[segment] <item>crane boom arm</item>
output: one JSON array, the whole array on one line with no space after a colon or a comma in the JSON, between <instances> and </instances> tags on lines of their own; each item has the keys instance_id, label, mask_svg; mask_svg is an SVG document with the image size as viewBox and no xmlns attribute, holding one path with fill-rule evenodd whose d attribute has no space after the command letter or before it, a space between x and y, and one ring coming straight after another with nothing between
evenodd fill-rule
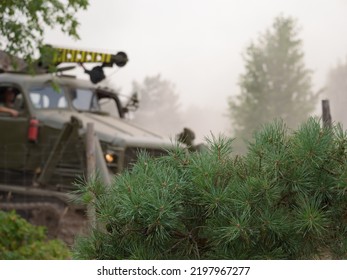
<instances>
[{"instance_id":1,"label":"crane boom arm","mask_svg":"<svg viewBox=\"0 0 347 280\"><path fill-rule=\"evenodd\" d=\"M127 55L123 52L119 52L116 54L107 53L103 52L98 52L86 50L67 48L62 48L49 46L45 45L51 50L51 54L53 54L52 61L55 64L66 63L64 62L73 63L103 63L106 65L113 66L111 65L115 64L120 67L124 66L128 61Z\"/></svg>"},{"instance_id":2,"label":"crane boom arm","mask_svg":"<svg viewBox=\"0 0 347 280\"><path fill-rule=\"evenodd\" d=\"M37 66L47 71L52 64L56 66L62 63L79 63L90 77L91 82L95 84L105 79L105 75L102 67L111 67L115 64L119 67L125 66L128 61L127 55L123 52L119 52L115 55L108 53L77 49L65 48L54 47L50 45L45 45L41 50L41 57L39 60ZM92 68L91 70L86 69L83 65L83 63L95 63L102 64ZM64 71L71 70L71 67L64 67L55 69L56 72L60 72Z\"/></svg>"}]
</instances>

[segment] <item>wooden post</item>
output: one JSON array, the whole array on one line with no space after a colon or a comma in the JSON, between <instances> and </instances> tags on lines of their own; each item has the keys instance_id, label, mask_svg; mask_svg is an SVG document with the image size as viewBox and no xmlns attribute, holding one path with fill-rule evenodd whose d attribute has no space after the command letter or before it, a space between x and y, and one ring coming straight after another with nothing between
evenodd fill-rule
<instances>
[{"instance_id":1,"label":"wooden post","mask_svg":"<svg viewBox=\"0 0 347 280\"><path fill-rule=\"evenodd\" d=\"M86 178L89 182L92 178L92 177L96 175L96 166L95 145L95 140L94 123L87 123L86 132ZM87 207L87 215L90 227L90 229L95 228L96 224L96 219L94 203L95 202L95 198L93 197Z\"/></svg>"},{"instance_id":2,"label":"wooden post","mask_svg":"<svg viewBox=\"0 0 347 280\"><path fill-rule=\"evenodd\" d=\"M94 123L87 123L86 138L86 175L88 180L93 176L95 175L96 165L95 146L95 138L94 127Z\"/></svg>"},{"instance_id":3,"label":"wooden post","mask_svg":"<svg viewBox=\"0 0 347 280\"><path fill-rule=\"evenodd\" d=\"M98 180L101 180L103 184L108 186L111 184L111 180L105 160L104 156L99 139L95 133L94 128L94 123L87 123L86 138L86 176L88 181L93 179L98 174ZM92 193L93 196L87 208L87 213L89 224L91 229L94 228L101 228L101 226L96 220L96 216L94 204L96 199Z\"/></svg>"},{"instance_id":4,"label":"wooden post","mask_svg":"<svg viewBox=\"0 0 347 280\"><path fill-rule=\"evenodd\" d=\"M323 126L324 128L328 128L332 126L332 120L330 112L329 100L322 100L322 116Z\"/></svg>"}]
</instances>

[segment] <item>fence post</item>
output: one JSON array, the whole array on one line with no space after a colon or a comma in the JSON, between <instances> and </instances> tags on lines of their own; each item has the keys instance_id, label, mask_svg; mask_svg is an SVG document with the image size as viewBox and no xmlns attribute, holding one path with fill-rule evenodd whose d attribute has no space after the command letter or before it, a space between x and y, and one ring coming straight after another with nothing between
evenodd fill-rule
<instances>
[{"instance_id":1,"label":"fence post","mask_svg":"<svg viewBox=\"0 0 347 280\"><path fill-rule=\"evenodd\" d=\"M322 100L322 115L323 127L326 128L330 128L332 124L332 120L330 112L329 100Z\"/></svg>"},{"instance_id":2,"label":"fence post","mask_svg":"<svg viewBox=\"0 0 347 280\"><path fill-rule=\"evenodd\" d=\"M86 132L86 178L88 182L96 175L96 166L95 145L95 140L94 123L87 123ZM94 203L95 199L94 196L91 201L88 203L87 210L87 217L89 222L90 228L95 228L96 224L96 219Z\"/></svg>"},{"instance_id":3,"label":"fence post","mask_svg":"<svg viewBox=\"0 0 347 280\"><path fill-rule=\"evenodd\" d=\"M88 181L92 176L96 175L95 174L96 166L95 145L95 144L94 123L87 123L86 134L86 173Z\"/></svg>"}]
</instances>

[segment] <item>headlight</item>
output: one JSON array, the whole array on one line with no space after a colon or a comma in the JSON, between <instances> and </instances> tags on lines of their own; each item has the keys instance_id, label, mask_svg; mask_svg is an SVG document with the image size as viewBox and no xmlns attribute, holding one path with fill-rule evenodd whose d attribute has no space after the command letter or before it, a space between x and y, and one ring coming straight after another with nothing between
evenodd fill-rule
<instances>
[{"instance_id":1,"label":"headlight","mask_svg":"<svg viewBox=\"0 0 347 280\"><path fill-rule=\"evenodd\" d=\"M112 163L116 160L116 156L114 154L110 153L106 153L105 155L105 159L107 163Z\"/></svg>"},{"instance_id":2,"label":"headlight","mask_svg":"<svg viewBox=\"0 0 347 280\"><path fill-rule=\"evenodd\" d=\"M117 173L121 172L123 170L124 154L124 148L120 147L107 147L104 151L104 158L108 168L109 168L110 172Z\"/></svg>"}]
</instances>

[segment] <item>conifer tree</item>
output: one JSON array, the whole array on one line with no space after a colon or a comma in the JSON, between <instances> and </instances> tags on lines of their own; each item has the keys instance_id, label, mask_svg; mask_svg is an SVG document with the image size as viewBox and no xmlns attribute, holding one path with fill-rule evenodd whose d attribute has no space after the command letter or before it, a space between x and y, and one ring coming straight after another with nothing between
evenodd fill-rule
<instances>
[{"instance_id":1,"label":"conifer tree","mask_svg":"<svg viewBox=\"0 0 347 280\"><path fill-rule=\"evenodd\" d=\"M271 28L259 36L258 40L249 45L244 55L245 67L245 73L240 76L239 84L240 88L240 94L234 99L229 99L229 106L230 114L233 125L234 136L240 139L248 140L254 131L258 129L264 124L271 121L276 118L282 118L290 128L296 127L300 122L305 120L312 111L316 105L317 97L312 91L311 86L311 71L306 68L304 62L304 54L302 48L302 41L298 36L298 28L295 20L289 17L280 16L275 19Z\"/></svg>"},{"instance_id":2,"label":"conifer tree","mask_svg":"<svg viewBox=\"0 0 347 280\"><path fill-rule=\"evenodd\" d=\"M78 239L74 251L74 257L80 259L303 259L326 258L340 259L347 257L347 195L347 134L338 126L322 129L318 119L310 119L290 134L287 127L281 120L267 125L254 135L244 156L231 156L232 140L221 137L212 137L209 141L209 148L199 153L189 153L177 147L161 158L151 158L145 154L141 154L139 161L128 171L114 178L114 183L109 189L99 183L89 184L86 190L94 192L96 213L98 224L105 226L94 229L90 235Z\"/></svg>"},{"instance_id":3,"label":"conifer tree","mask_svg":"<svg viewBox=\"0 0 347 280\"><path fill-rule=\"evenodd\" d=\"M166 136L173 136L183 128L182 117L181 119L179 96L176 91L174 84L169 81L164 79L159 74L155 76L146 77L142 83L134 82L133 87L133 91L139 93L141 97L139 109L135 112L133 121L137 124L143 127L162 134Z\"/></svg>"}]
</instances>

